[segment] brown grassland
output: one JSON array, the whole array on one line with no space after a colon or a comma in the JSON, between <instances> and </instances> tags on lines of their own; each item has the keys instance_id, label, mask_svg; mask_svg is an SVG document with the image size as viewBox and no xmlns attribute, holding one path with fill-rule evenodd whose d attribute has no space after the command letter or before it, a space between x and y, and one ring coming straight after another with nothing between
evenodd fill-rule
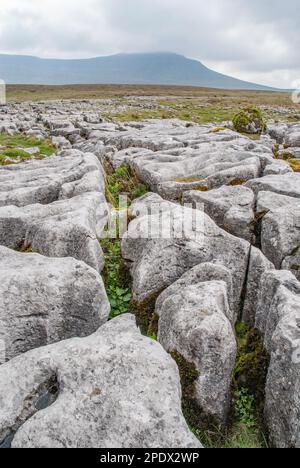
<instances>
[{"instance_id":1,"label":"brown grassland","mask_svg":"<svg viewBox=\"0 0 300 468\"><path fill-rule=\"evenodd\" d=\"M267 118L294 120L293 113L300 113L300 105L293 104L290 93L284 92L234 91L192 87L143 85L69 85L63 86L7 85L7 97L9 102L39 101L54 100L101 100L101 116L108 120L129 121L137 121L156 118L161 119L176 118L201 124L213 122L217 124L228 120L232 120L235 114L242 108L251 106L262 107ZM277 112L278 108L291 110L291 115ZM113 99L113 103L107 103L106 109L103 100ZM152 104L146 107L142 104Z\"/></svg>"},{"instance_id":2,"label":"brown grassland","mask_svg":"<svg viewBox=\"0 0 300 468\"><path fill-rule=\"evenodd\" d=\"M15 101L19 102L26 101L50 100L59 99L90 99L121 98L125 96L152 96L190 98L201 100L205 103L210 104L216 104L220 102L230 105L238 105L243 104L279 106L290 107L292 103L290 98L290 94L285 92L245 91L239 91L221 90L208 88L186 87L177 86L141 85L64 85L60 86L44 85L7 85L7 91L8 101Z\"/></svg>"}]
</instances>

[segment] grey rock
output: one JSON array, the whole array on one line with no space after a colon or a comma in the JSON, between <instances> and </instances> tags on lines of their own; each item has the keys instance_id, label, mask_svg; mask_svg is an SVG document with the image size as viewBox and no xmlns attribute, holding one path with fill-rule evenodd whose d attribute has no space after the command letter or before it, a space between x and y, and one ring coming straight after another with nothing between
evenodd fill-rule
<instances>
[{"instance_id":1,"label":"grey rock","mask_svg":"<svg viewBox=\"0 0 300 468\"><path fill-rule=\"evenodd\" d=\"M283 289L289 291L298 296L300 292L300 284L292 273L288 271L277 271L265 271L262 276L259 291L257 310L255 326L262 334L264 336L266 349L270 353L272 349L272 337L278 323L279 317L276 311L277 307L276 296L278 292Z\"/></svg>"},{"instance_id":2,"label":"grey rock","mask_svg":"<svg viewBox=\"0 0 300 468\"><path fill-rule=\"evenodd\" d=\"M254 247L251 247L248 271L246 283L246 291L243 309L242 317L244 322L248 324L249 326L254 327L256 316L259 298L259 294L261 285L262 277L265 272L275 269L274 265L264 256L260 250Z\"/></svg>"},{"instance_id":3,"label":"grey rock","mask_svg":"<svg viewBox=\"0 0 300 468\"><path fill-rule=\"evenodd\" d=\"M142 336L136 327L134 317L130 315L126 315L109 322L88 338L73 339L29 352L5 364L0 367L0 400L6 404L0 406L0 441L15 432L12 444L14 448L137 448L200 448L201 444L189 430L181 411L181 390L178 370L176 364L165 352L159 344L148 338ZM43 411L39 411L41 397L48 394L48 405ZM50 387L56 395L49 400Z\"/></svg>"},{"instance_id":4,"label":"grey rock","mask_svg":"<svg viewBox=\"0 0 300 468\"><path fill-rule=\"evenodd\" d=\"M298 125L298 130L295 130L287 134L285 141L286 145L290 147L299 147L300 145L300 132L299 127Z\"/></svg>"},{"instance_id":5,"label":"grey rock","mask_svg":"<svg viewBox=\"0 0 300 468\"><path fill-rule=\"evenodd\" d=\"M262 223L261 239L262 251L267 258L274 264L277 269L283 268L287 269L291 268L296 275L300 280L300 206L291 206L290 206L271 211L263 218Z\"/></svg>"},{"instance_id":6,"label":"grey rock","mask_svg":"<svg viewBox=\"0 0 300 468\"><path fill-rule=\"evenodd\" d=\"M71 143L63 136L53 136L52 139L52 144L56 147L60 149L67 148L71 148Z\"/></svg>"},{"instance_id":7,"label":"grey rock","mask_svg":"<svg viewBox=\"0 0 300 468\"><path fill-rule=\"evenodd\" d=\"M178 279L187 271L198 264L211 262L220 264L229 269L232 274L233 282L233 287L236 293L235 314L239 313L241 295L247 267L250 244L227 233L221 229L205 214L200 211L182 207L175 205L175 208L160 214L155 214L148 216L141 216L132 221L129 225L128 231L123 238L122 249L124 259L128 262L133 278L133 293L135 301L140 303L160 293Z\"/></svg>"},{"instance_id":8,"label":"grey rock","mask_svg":"<svg viewBox=\"0 0 300 468\"><path fill-rule=\"evenodd\" d=\"M245 239L251 242L254 236L253 229L255 200L253 192L249 189L243 186L228 187L227 186L206 192L197 191L185 192L183 200L187 203L193 203L202 205L206 213L223 229L234 235Z\"/></svg>"},{"instance_id":9,"label":"grey rock","mask_svg":"<svg viewBox=\"0 0 300 468\"><path fill-rule=\"evenodd\" d=\"M261 285L260 300L258 307L257 325L263 334L266 348L270 355L270 364L266 383L265 416L270 435L271 444L277 448L300 448L299 410L300 406L300 357L300 333L299 329L300 321L300 284L291 273L283 271L281 272L270 272L265 274Z\"/></svg>"},{"instance_id":10,"label":"grey rock","mask_svg":"<svg viewBox=\"0 0 300 468\"><path fill-rule=\"evenodd\" d=\"M180 278L161 293L156 302L156 309L160 310L163 303L171 296L173 296L183 289L191 285L202 283L215 281L216 282L222 282L226 284L227 290L226 294L228 298L229 308L226 308L226 315L229 321L234 325L234 315L232 305L233 307L236 300L234 296L235 292L233 286L232 274L227 268L220 264L216 263L203 263L196 266L185 273Z\"/></svg>"},{"instance_id":11,"label":"grey rock","mask_svg":"<svg viewBox=\"0 0 300 468\"><path fill-rule=\"evenodd\" d=\"M130 215L134 218L146 215L157 214L162 213L165 211L171 211L176 209L177 205L171 202L163 200L158 194L149 192L145 195L133 201L133 202L130 208Z\"/></svg>"},{"instance_id":12,"label":"grey rock","mask_svg":"<svg viewBox=\"0 0 300 468\"><path fill-rule=\"evenodd\" d=\"M232 326L228 320L232 320L232 313L229 309L227 294L227 284L221 281L195 282L183 287L182 282L173 284L172 291L166 290L163 298L159 298L156 308L156 312L159 317L158 330L158 340L168 352L175 352L184 357L187 362L194 364L199 374L195 382L195 391L193 397L197 403L203 416L219 424L226 424L230 406L230 393L233 370L236 358L236 341Z\"/></svg>"},{"instance_id":13,"label":"grey rock","mask_svg":"<svg viewBox=\"0 0 300 468\"><path fill-rule=\"evenodd\" d=\"M99 274L85 264L70 258L60 259L46 258L36 254L15 252L4 247L0 247L0 340L5 343L5 360L9 360L18 355L32 349L72 337L80 337L87 336L96 331L101 325L107 321L110 309L103 282Z\"/></svg>"},{"instance_id":14,"label":"grey rock","mask_svg":"<svg viewBox=\"0 0 300 468\"><path fill-rule=\"evenodd\" d=\"M102 167L96 156L89 154L84 154L70 150L63 155L50 157L41 161L33 161L12 166L6 166L0 167L0 206L11 205L20 206L24 206L37 203L45 204L49 204L59 199L62 188L65 184L75 183L80 184L81 180L89 173L93 172L98 172L98 177L103 187L104 181ZM79 193L83 193L80 189ZM94 191L94 184L92 188Z\"/></svg>"},{"instance_id":15,"label":"grey rock","mask_svg":"<svg viewBox=\"0 0 300 468\"><path fill-rule=\"evenodd\" d=\"M268 132L271 137L277 141L277 143L282 144L284 141L285 137L288 127L288 125L284 123L279 123L274 124L274 123L268 125Z\"/></svg>"},{"instance_id":16,"label":"grey rock","mask_svg":"<svg viewBox=\"0 0 300 468\"><path fill-rule=\"evenodd\" d=\"M299 206L299 199L285 195L281 195L270 191L262 191L258 193L256 210L259 215L262 215L275 210L284 208L289 211L289 207L295 207Z\"/></svg>"},{"instance_id":17,"label":"grey rock","mask_svg":"<svg viewBox=\"0 0 300 468\"><path fill-rule=\"evenodd\" d=\"M287 196L298 198L300 197L300 174L292 172L287 174L281 175L271 175L254 180L248 181L245 185L250 188L254 191L256 195L262 191L268 191Z\"/></svg>"},{"instance_id":18,"label":"grey rock","mask_svg":"<svg viewBox=\"0 0 300 468\"><path fill-rule=\"evenodd\" d=\"M300 148L298 147L288 147L290 148L280 150L278 154L280 158L281 157L284 157L288 155L293 158L298 159L300 159Z\"/></svg>"},{"instance_id":19,"label":"grey rock","mask_svg":"<svg viewBox=\"0 0 300 468\"><path fill-rule=\"evenodd\" d=\"M267 165L263 173L263 176L276 175L283 174L281 175L292 173L293 171L288 162L284 161L274 160L275 161L271 164Z\"/></svg>"},{"instance_id":20,"label":"grey rock","mask_svg":"<svg viewBox=\"0 0 300 468\"><path fill-rule=\"evenodd\" d=\"M12 249L25 248L31 247L34 252L50 257L73 257L86 263L100 272L103 268L104 264L103 254L99 242L106 224L108 211L104 196L97 192L90 192L70 199L57 201L48 205L31 205L24 207L7 206L0 208L0 244Z\"/></svg>"}]
</instances>

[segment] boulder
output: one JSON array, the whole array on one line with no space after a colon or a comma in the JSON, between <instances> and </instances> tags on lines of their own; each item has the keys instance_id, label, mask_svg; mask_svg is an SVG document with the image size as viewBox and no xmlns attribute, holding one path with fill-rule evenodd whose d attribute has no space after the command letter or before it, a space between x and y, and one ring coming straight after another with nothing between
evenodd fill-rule
<instances>
[{"instance_id":1,"label":"boulder","mask_svg":"<svg viewBox=\"0 0 300 468\"><path fill-rule=\"evenodd\" d=\"M56 147L60 149L67 148L71 148L71 143L63 136L53 136L52 139L52 144Z\"/></svg>"},{"instance_id":2,"label":"boulder","mask_svg":"<svg viewBox=\"0 0 300 468\"><path fill-rule=\"evenodd\" d=\"M262 279L256 324L264 337L265 346L270 355L270 364L267 377L265 397L265 419L269 430L271 445L277 448L300 448L300 430L299 426L300 408L300 335L299 327L300 321L300 284L291 273L283 271L265 273Z\"/></svg>"},{"instance_id":3,"label":"boulder","mask_svg":"<svg viewBox=\"0 0 300 468\"><path fill-rule=\"evenodd\" d=\"M288 291L299 296L300 292L300 284L292 273L288 271L275 271L265 271L262 276L259 291L255 325L264 337L265 346L268 352L270 353L272 349L272 340L273 334L278 324L280 317L276 311L277 310L276 295L280 290Z\"/></svg>"},{"instance_id":4,"label":"boulder","mask_svg":"<svg viewBox=\"0 0 300 468\"><path fill-rule=\"evenodd\" d=\"M98 271L102 271L104 264L103 254L99 242L106 224L108 212L104 196L98 192L91 192L70 199L62 200L46 205L31 205L24 207L8 206L0 208L0 244L12 249L30 250L49 257L73 257L86 263Z\"/></svg>"},{"instance_id":5,"label":"boulder","mask_svg":"<svg viewBox=\"0 0 300 468\"><path fill-rule=\"evenodd\" d=\"M182 282L172 284L170 291L166 290L158 300L155 313L159 316L158 327L158 339L164 348L174 356L182 356L189 364L193 364L198 374L195 378L192 399L196 401L202 418L216 424L225 425L229 414L232 376L236 358L236 341L231 323L233 314L229 308L227 296L227 284L222 281L192 282L184 287Z\"/></svg>"},{"instance_id":6,"label":"boulder","mask_svg":"<svg viewBox=\"0 0 300 468\"><path fill-rule=\"evenodd\" d=\"M237 114L233 117L233 123L235 130L241 133L260 134L267 130L267 124L262 112L260 109L253 107L249 107L242 110Z\"/></svg>"},{"instance_id":7,"label":"boulder","mask_svg":"<svg viewBox=\"0 0 300 468\"><path fill-rule=\"evenodd\" d=\"M279 151L278 153L278 157L283 158L289 158L300 159L300 147L288 147L290 148L285 148Z\"/></svg>"},{"instance_id":8,"label":"boulder","mask_svg":"<svg viewBox=\"0 0 300 468\"><path fill-rule=\"evenodd\" d=\"M263 176L276 175L283 174L281 175L292 173L293 171L288 162L284 161L276 160L271 164L267 165L265 169L264 168Z\"/></svg>"},{"instance_id":9,"label":"boulder","mask_svg":"<svg viewBox=\"0 0 300 468\"><path fill-rule=\"evenodd\" d=\"M277 269L291 269L300 280L300 207L298 203L298 206L294 205L288 205L288 207L279 208L269 212L265 215L262 221L261 240L262 251L267 258L274 264Z\"/></svg>"},{"instance_id":10,"label":"boulder","mask_svg":"<svg viewBox=\"0 0 300 468\"><path fill-rule=\"evenodd\" d=\"M232 187L226 186L206 192L196 191L185 192L183 200L186 203L192 203L202 207L205 211L216 223L221 228L238 237L240 237L251 242L254 236L253 228L254 222L254 210L255 200L253 192L249 189L241 185Z\"/></svg>"},{"instance_id":11,"label":"boulder","mask_svg":"<svg viewBox=\"0 0 300 468\"><path fill-rule=\"evenodd\" d=\"M284 208L288 211L290 207L295 207L299 206L299 200L293 197L285 195L281 195L270 191L259 191L257 198L257 202L256 211L259 216L266 214L270 211L274 211L275 210Z\"/></svg>"},{"instance_id":12,"label":"boulder","mask_svg":"<svg viewBox=\"0 0 300 468\"><path fill-rule=\"evenodd\" d=\"M181 412L181 391L179 373L176 365L159 344L141 335L135 324L134 316L126 315L113 320L102 327L94 334L86 338L76 338L34 350L16 358L0 367L0 401L5 401L5 405L0 404L0 438L2 445L12 440L13 448L157 448L200 448L201 444L189 430Z\"/></svg>"},{"instance_id":13,"label":"boulder","mask_svg":"<svg viewBox=\"0 0 300 468\"><path fill-rule=\"evenodd\" d=\"M267 130L269 134L273 139L277 141L278 144L282 144L284 141L286 133L289 125L283 122L279 122L281 123L274 123L268 124Z\"/></svg>"},{"instance_id":14,"label":"boulder","mask_svg":"<svg viewBox=\"0 0 300 468\"><path fill-rule=\"evenodd\" d=\"M258 304L259 297L259 293L261 285L262 277L264 273L275 269L274 265L266 258L260 250L255 247L251 247L249 262L248 271L246 282L246 290L242 314L243 321L249 325L250 327L254 327L256 316Z\"/></svg>"},{"instance_id":15,"label":"boulder","mask_svg":"<svg viewBox=\"0 0 300 468\"><path fill-rule=\"evenodd\" d=\"M0 339L5 345L5 360L9 360L20 354L32 349L72 337L80 337L87 336L94 332L107 321L110 309L103 282L99 274L85 264L70 258L58 259L48 258L35 254L15 252L4 247L0 247Z\"/></svg>"},{"instance_id":16,"label":"boulder","mask_svg":"<svg viewBox=\"0 0 300 468\"><path fill-rule=\"evenodd\" d=\"M20 164L0 167L0 206L13 205L20 207L37 203L45 205L58 200L61 196L61 192L65 195L64 185L80 186L76 193L75 189L71 192L73 197L85 191L103 190L104 182L103 168L95 155L82 153L72 150L68 150L57 156L53 156L40 161L32 161ZM88 178L90 173L96 175L98 181L97 185L86 183L86 178Z\"/></svg>"},{"instance_id":17,"label":"boulder","mask_svg":"<svg viewBox=\"0 0 300 468\"><path fill-rule=\"evenodd\" d=\"M300 147L300 129L298 124L298 129L296 129L287 134L287 135L285 138L285 144L289 147Z\"/></svg>"},{"instance_id":18,"label":"boulder","mask_svg":"<svg viewBox=\"0 0 300 468\"><path fill-rule=\"evenodd\" d=\"M154 299L166 288L176 281L186 272L198 264L210 262L216 263L228 268L232 275L233 287L235 291L235 303L234 310L237 317L240 310L240 303L247 267L250 244L243 239L239 239L227 233L218 227L207 215L201 211L170 204L173 208L168 211L138 217L129 224L128 231L124 236L122 246L123 257L128 264L133 278L133 297L137 306L143 309L145 304Z\"/></svg>"},{"instance_id":19,"label":"boulder","mask_svg":"<svg viewBox=\"0 0 300 468\"><path fill-rule=\"evenodd\" d=\"M245 184L248 188L252 189L256 195L262 191L267 191L291 197L300 198L300 173L291 172L291 173L280 175L271 175L267 176L257 179L249 181Z\"/></svg>"},{"instance_id":20,"label":"boulder","mask_svg":"<svg viewBox=\"0 0 300 468\"><path fill-rule=\"evenodd\" d=\"M229 269L218 263L202 263L189 270L160 294L156 302L156 309L160 310L163 302L165 302L169 297L174 295L183 289L191 285L196 285L200 283L204 283L214 281L222 282L226 284L227 291L226 294L228 299L229 305L226 315L230 322L234 325L234 318L233 307L237 299L234 292L232 274Z\"/></svg>"}]
</instances>

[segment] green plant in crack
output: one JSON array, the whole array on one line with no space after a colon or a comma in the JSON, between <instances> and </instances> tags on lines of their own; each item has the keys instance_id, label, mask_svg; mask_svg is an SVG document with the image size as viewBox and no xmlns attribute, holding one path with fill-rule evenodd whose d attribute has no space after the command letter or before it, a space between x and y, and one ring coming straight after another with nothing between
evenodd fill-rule
<instances>
[{"instance_id":1,"label":"green plant in crack","mask_svg":"<svg viewBox=\"0 0 300 468\"><path fill-rule=\"evenodd\" d=\"M245 322L239 322L236 326L236 330L238 349L237 361L234 373L234 380L232 388L232 402L228 428L219 428L213 421L209 421L205 426L197 421L196 417L198 413L196 408L192 408L187 412L186 401L183 402L184 413L188 423L192 431L207 448L264 448L268 447L263 422L264 393L266 373L268 366L268 358L264 350L262 338L256 329L251 329Z\"/></svg>"},{"instance_id":2,"label":"green plant in crack","mask_svg":"<svg viewBox=\"0 0 300 468\"><path fill-rule=\"evenodd\" d=\"M231 448L266 448L267 444L263 419L263 414L265 393L265 384L268 367L269 358L264 348L263 340L258 330L250 328L246 323L241 322L236 325L236 331L238 347L238 352L236 365L234 373L233 404L233 420L229 439Z\"/></svg>"},{"instance_id":3,"label":"green plant in crack","mask_svg":"<svg viewBox=\"0 0 300 468\"><path fill-rule=\"evenodd\" d=\"M103 239L101 244L105 257L105 265L103 273L103 277L111 308L110 320L118 316L129 312L129 307L132 297L129 278L126 272L125 266L122 259L121 248L121 241L117 239Z\"/></svg>"},{"instance_id":4,"label":"green plant in crack","mask_svg":"<svg viewBox=\"0 0 300 468\"><path fill-rule=\"evenodd\" d=\"M254 396L250 394L246 388L242 387L235 392L235 415L238 421L246 426L249 430L256 430L258 424L257 419L255 415L255 400Z\"/></svg>"},{"instance_id":5,"label":"green plant in crack","mask_svg":"<svg viewBox=\"0 0 300 468\"><path fill-rule=\"evenodd\" d=\"M120 165L117 169L113 170L113 168L107 164L105 168L107 176L106 177L106 198L109 203L115 207L118 207L120 195L127 195L129 204L135 199L140 197L147 193L149 190L147 186L141 182L137 174L129 167L125 165Z\"/></svg>"},{"instance_id":6,"label":"green plant in crack","mask_svg":"<svg viewBox=\"0 0 300 468\"><path fill-rule=\"evenodd\" d=\"M122 258L121 247L121 239L107 238L102 240L101 244L105 257L105 266L103 274L105 284L111 307L110 319L128 312L132 297L130 285L131 281L127 270ZM147 193L149 189L139 179L133 170L125 165L122 165L115 169L107 162L105 166L106 176L106 200L114 207L117 214L117 229L121 224L122 216L128 209L131 202L135 199ZM123 206L119 206L121 195L127 195L127 200Z\"/></svg>"}]
</instances>

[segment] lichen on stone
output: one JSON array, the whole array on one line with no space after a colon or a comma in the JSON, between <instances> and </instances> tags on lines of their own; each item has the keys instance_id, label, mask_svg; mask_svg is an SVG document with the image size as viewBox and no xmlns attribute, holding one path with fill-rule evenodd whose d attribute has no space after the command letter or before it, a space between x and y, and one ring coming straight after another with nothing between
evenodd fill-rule
<instances>
[{"instance_id":1,"label":"lichen on stone","mask_svg":"<svg viewBox=\"0 0 300 468\"><path fill-rule=\"evenodd\" d=\"M248 107L236 114L233 119L233 124L236 131L240 133L253 134L260 134L267 130L267 123L260 109L253 107Z\"/></svg>"}]
</instances>

